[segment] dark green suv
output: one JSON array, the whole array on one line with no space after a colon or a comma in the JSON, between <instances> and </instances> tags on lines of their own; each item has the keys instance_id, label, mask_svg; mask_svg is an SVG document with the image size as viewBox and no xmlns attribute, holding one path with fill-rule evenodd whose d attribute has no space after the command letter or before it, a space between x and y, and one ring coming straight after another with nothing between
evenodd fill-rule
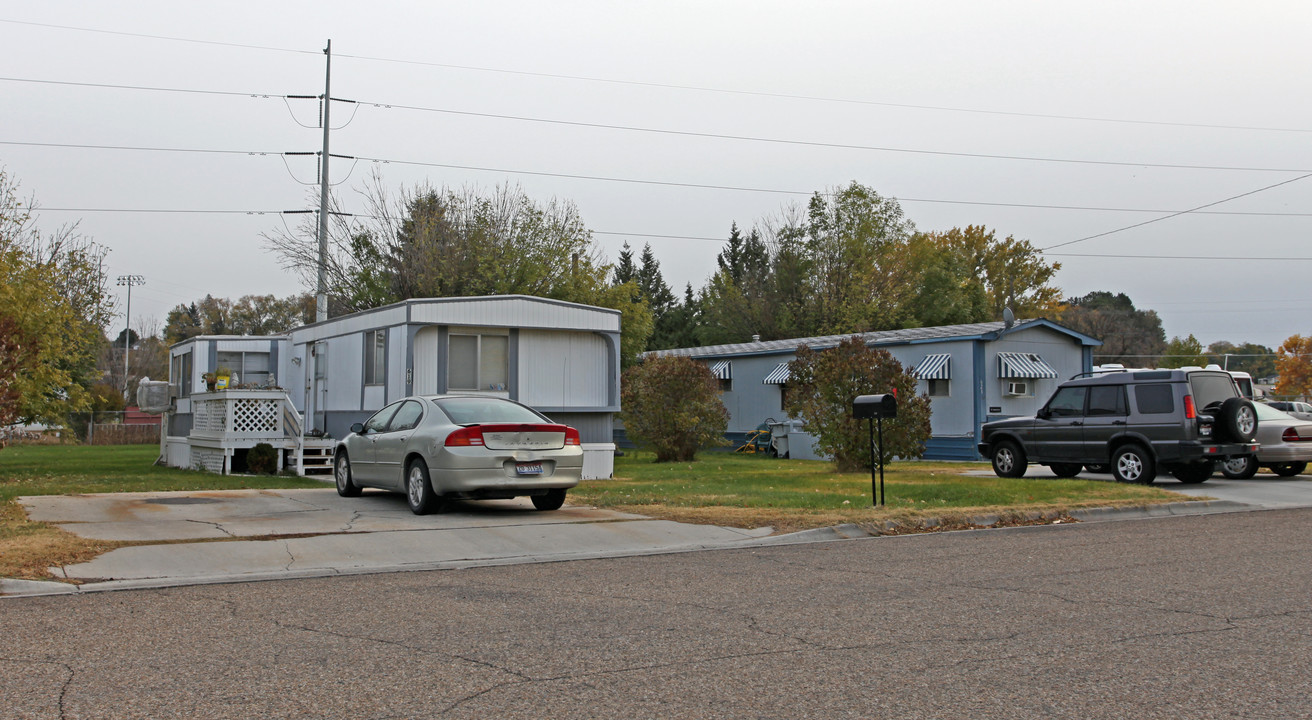
<instances>
[{"instance_id":1,"label":"dark green suv","mask_svg":"<svg viewBox=\"0 0 1312 720\"><path fill-rule=\"evenodd\" d=\"M1119 482L1152 483L1159 469L1186 483L1201 483L1211 476L1217 462L1256 454L1257 415L1251 402L1240 395L1229 373L1198 369L1121 371L1076 378L1062 384L1035 417L1007 419L983 424L979 453L990 459L998 476L1023 477L1028 463L1047 465L1059 477L1074 477L1084 468L1108 468Z\"/></svg>"}]
</instances>

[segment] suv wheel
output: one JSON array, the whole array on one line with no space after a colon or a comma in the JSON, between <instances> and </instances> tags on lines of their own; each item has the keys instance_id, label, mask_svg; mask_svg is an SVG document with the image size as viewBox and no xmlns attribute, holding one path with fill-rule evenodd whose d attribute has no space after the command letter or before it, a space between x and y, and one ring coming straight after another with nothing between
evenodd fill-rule
<instances>
[{"instance_id":1,"label":"suv wheel","mask_svg":"<svg viewBox=\"0 0 1312 720\"><path fill-rule=\"evenodd\" d=\"M1077 476L1083 468L1082 464L1074 463L1054 463L1049 466L1051 470L1058 478L1073 478Z\"/></svg>"},{"instance_id":2,"label":"suv wheel","mask_svg":"<svg viewBox=\"0 0 1312 720\"><path fill-rule=\"evenodd\" d=\"M1248 479L1253 477L1256 473L1258 469L1258 464L1255 456L1246 456L1233 458L1221 464L1221 469L1224 476L1231 479Z\"/></svg>"},{"instance_id":3,"label":"suv wheel","mask_svg":"<svg viewBox=\"0 0 1312 720\"><path fill-rule=\"evenodd\" d=\"M1229 441L1242 443L1251 441L1255 437L1258 423L1255 409L1251 401L1237 396L1226 400L1221 404L1218 414L1217 422L1224 439Z\"/></svg>"},{"instance_id":4,"label":"suv wheel","mask_svg":"<svg viewBox=\"0 0 1312 720\"><path fill-rule=\"evenodd\" d=\"M1018 478L1025 474L1027 462L1024 452L1014 443L1010 441L1003 441L996 444L992 451L992 465L995 472L999 477Z\"/></svg>"},{"instance_id":5,"label":"suv wheel","mask_svg":"<svg viewBox=\"0 0 1312 720\"><path fill-rule=\"evenodd\" d=\"M1207 460L1174 466L1171 470L1171 474L1182 483L1189 484L1195 484L1203 482L1212 476L1215 469L1214 461Z\"/></svg>"},{"instance_id":6,"label":"suv wheel","mask_svg":"<svg viewBox=\"0 0 1312 720\"><path fill-rule=\"evenodd\" d=\"M1120 482L1140 484L1151 484L1155 477L1156 471L1154 459L1142 446L1133 444L1123 446L1116 451L1112 458L1111 468L1114 478Z\"/></svg>"}]
</instances>

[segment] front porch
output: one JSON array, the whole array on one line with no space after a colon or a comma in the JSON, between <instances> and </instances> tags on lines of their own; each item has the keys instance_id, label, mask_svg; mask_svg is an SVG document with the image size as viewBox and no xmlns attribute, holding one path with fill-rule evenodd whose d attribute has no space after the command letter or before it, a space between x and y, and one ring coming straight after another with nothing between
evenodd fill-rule
<instances>
[{"instance_id":1,"label":"front porch","mask_svg":"<svg viewBox=\"0 0 1312 720\"><path fill-rule=\"evenodd\" d=\"M192 424L190 432L186 437L169 436L166 441L165 458L170 466L194 468L225 474L233 472L234 458L260 443L266 443L279 450L277 470L291 469L298 475L332 473L332 453L336 440L329 438L304 436L302 417L284 390L221 390L191 395Z\"/></svg>"}]
</instances>

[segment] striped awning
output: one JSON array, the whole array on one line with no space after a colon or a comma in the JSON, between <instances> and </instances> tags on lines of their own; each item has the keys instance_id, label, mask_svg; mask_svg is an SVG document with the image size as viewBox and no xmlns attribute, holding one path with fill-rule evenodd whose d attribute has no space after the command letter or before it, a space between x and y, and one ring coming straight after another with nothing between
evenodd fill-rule
<instances>
[{"instance_id":1,"label":"striped awning","mask_svg":"<svg viewBox=\"0 0 1312 720\"><path fill-rule=\"evenodd\" d=\"M731 361L725 360L714 363L710 366L710 370L716 379L723 380L731 380Z\"/></svg>"},{"instance_id":2,"label":"striped awning","mask_svg":"<svg viewBox=\"0 0 1312 720\"><path fill-rule=\"evenodd\" d=\"M771 384L782 385L787 383L790 377L789 363L785 362L780 364L772 371L767 375L763 381L764 384Z\"/></svg>"},{"instance_id":3,"label":"striped awning","mask_svg":"<svg viewBox=\"0 0 1312 720\"><path fill-rule=\"evenodd\" d=\"M1046 378L1058 378L1058 373L1038 355L1033 353L1009 352L998 352L998 377L1006 379L1015 378L1029 379Z\"/></svg>"},{"instance_id":4,"label":"striped awning","mask_svg":"<svg viewBox=\"0 0 1312 720\"><path fill-rule=\"evenodd\" d=\"M951 354L931 354L924 358L911 373L918 378L924 380L938 379L947 380L951 378L950 364Z\"/></svg>"}]
</instances>

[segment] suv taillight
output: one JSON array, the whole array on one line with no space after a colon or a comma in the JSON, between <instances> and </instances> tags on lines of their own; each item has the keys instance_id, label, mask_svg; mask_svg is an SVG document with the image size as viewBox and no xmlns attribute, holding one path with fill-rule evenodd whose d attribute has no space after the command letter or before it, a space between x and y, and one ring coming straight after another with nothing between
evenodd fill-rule
<instances>
[{"instance_id":1,"label":"suv taillight","mask_svg":"<svg viewBox=\"0 0 1312 720\"><path fill-rule=\"evenodd\" d=\"M1191 395L1184 395L1184 403L1185 419L1195 419L1197 416L1196 410L1193 399Z\"/></svg>"}]
</instances>

